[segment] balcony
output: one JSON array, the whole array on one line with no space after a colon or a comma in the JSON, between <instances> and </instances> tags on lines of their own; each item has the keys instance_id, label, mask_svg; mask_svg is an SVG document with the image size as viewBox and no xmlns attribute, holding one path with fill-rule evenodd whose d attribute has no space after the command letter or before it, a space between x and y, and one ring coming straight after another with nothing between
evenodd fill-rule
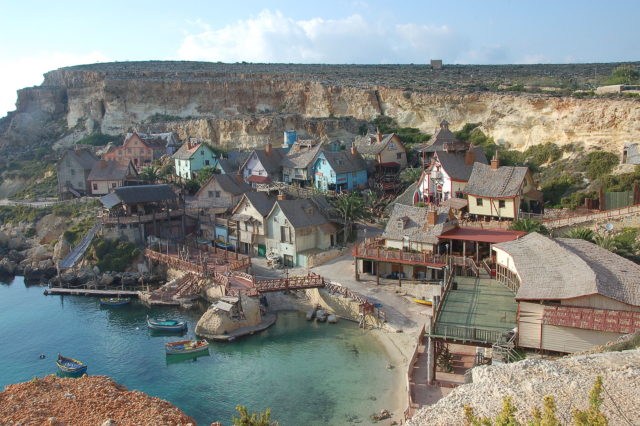
<instances>
[{"instance_id":1,"label":"balcony","mask_svg":"<svg viewBox=\"0 0 640 426\"><path fill-rule=\"evenodd\" d=\"M405 251L389 249L382 246L384 240L367 239L352 249L352 255L357 258L367 259L385 262L424 266L440 268L444 267L447 262L446 256L429 253L417 253Z\"/></svg>"}]
</instances>

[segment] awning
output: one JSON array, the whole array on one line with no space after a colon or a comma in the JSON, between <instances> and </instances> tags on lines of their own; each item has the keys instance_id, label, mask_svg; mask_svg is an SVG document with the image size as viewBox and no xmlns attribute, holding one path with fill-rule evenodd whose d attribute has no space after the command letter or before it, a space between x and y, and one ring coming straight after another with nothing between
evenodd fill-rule
<instances>
[{"instance_id":1,"label":"awning","mask_svg":"<svg viewBox=\"0 0 640 426\"><path fill-rule=\"evenodd\" d=\"M515 240L527 234L523 231L515 231L495 229L487 229L471 227L459 227L452 230L445 232L438 236L439 239L463 240L468 241L491 243L493 244L511 241Z\"/></svg>"},{"instance_id":2,"label":"awning","mask_svg":"<svg viewBox=\"0 0 640 426\"><path fill-rule=\"evenodd\" d=\"M271 181L269 177L268 176L264 176L252 175L247 178L247 181L254 183L271 183Z\"/></svg>"}]
</instances>

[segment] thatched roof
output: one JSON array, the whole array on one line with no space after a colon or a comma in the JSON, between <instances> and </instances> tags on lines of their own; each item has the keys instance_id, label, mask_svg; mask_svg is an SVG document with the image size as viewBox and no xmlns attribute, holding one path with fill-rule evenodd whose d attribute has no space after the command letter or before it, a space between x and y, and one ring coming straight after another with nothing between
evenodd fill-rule
<instances>
[{"instance_id":1,"label":"thatched roof","mask_svg":"<svg viewBox=\"0 0 640 426\"><path fill-rule=\"evenodd\" d=\"M516 299L531 300L567 299L598 294L631 305L640 306L640 265L624 258L585 240L564 238L552 239L537 233L531 233L517 240L498 244L493 247L503 250L512 257L521 282Z\"/></svg>"}]
</instances>

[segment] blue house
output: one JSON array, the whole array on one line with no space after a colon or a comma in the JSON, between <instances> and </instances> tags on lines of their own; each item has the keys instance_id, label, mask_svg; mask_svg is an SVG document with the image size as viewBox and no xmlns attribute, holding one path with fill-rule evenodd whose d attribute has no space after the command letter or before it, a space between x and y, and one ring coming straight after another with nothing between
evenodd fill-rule
<instances>
[{"instance_id":1,"label":"blue house","mask_svg":"<svg viewBox=\"0 0 640 426\"><path fill-rule=\"evenodd\" d=\"M355 190L356 189L364 189L368 184L367 164L354 147L349 151L340 151L336 152L328 151L322 151L318 156L313 167L313 172L315 180L315 187L321 191L332 190L338 192Z\"/></svg>"}]
</instances>

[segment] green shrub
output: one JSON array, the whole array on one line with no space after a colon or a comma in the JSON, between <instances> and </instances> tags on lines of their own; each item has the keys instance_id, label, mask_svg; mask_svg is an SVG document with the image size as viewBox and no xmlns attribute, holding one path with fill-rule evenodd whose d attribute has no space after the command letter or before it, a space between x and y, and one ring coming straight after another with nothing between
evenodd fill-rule
<instances>
[{"instance_id":1,"label":"green shrub","mask_svg":"<svg viewBox=\"0 0 640 426\"><path fill-rule=\"evenodd\" d=\"M617 66L612 72L611 77L603 83L607 85L624 84L636 84L640 83L640 73L634 65L628 64Z\"/></svg>"},{"instance_id":2,"label":"green shrub","mask_svg":"<svg viewBox=\"0 0 640 426\"><path fill-rule=\"evenodd\" d=\"M123 272L130 266L132 262L142 252L136 246L126 241L105 239L101 238L96 238L92 243L87 254L87 258L94 262L101 271L108 271Z\"/></svg>"},{"instance_id":3,"label":"green shrub","mask_svg":"<svg viewBox=\"0 0 640 426\"><path fill-rule=\"evenodd\" d=\"M580 191L576 191L565 197L562 197L560 203L562 207L567 208L574 210L579 207L584 206L584 200L587 198L597 198L597 192Z\"/></svg>"},{"instance_id":4,"label":"green shrub","mask_svg":"<svg viewBox=\"0 0 640 426\"><path fill-rule=\"evenodd\" d=\"M17 224L22 222L33 223L51 212L51 208L35 208L27 206L0 206L0 223Z\"/></svg>"},{"instance_id":5,"label":"green shrub","mask_svg":"<svg viewBox=\"0 0 640 426\"><path fill-rule=\"evenodd\" d=\"M561 205L562 198L568 196L576 190L579 182L577 177L570 175L562 175L553 179L552 179L544 184L541 188L543 194L544 200L549 206L554 207Z\"/></svg>"},{"instance_id":6,"label":"green shrub","mask_svg":"<svg viewBox=\"0 0 640 426\"><path fill-rule=\"evenodd\" d=\"M86 136L77 141L76 144L82 145L101 146L108 144L110 141L116 144L122 139L122 135L114 135L104 134L97 132Z\"/></svg>"},{"instance_id":7,"label":"green shrub","mask_svg":"<svg viewBox=\"0 0 640 426\"><path fill-rule=\"evenodd\" d=\"M617 155L613 153L604 151L595 151L589 153L581 166L585 169L585 174L589 179L594 180L611 173L614 167L618 164L619 160Z\"/></svg>"},{"instance_id":8,"label":"green shrub","mask_svg":"<svg viewBox=\"0 0 640 426\"><path fill-rule=\"evenodd\" d=\"M404 144L410 145L418 143L423 143L427 141L431 138L431 135L421 132L418 128L404 127L399 127L396 121L390 117L380 115L371 122L382 134L396 133L400 139ZM361 130L366 130L366 126L361 126Z\"/></svg>"}]
</instances>

